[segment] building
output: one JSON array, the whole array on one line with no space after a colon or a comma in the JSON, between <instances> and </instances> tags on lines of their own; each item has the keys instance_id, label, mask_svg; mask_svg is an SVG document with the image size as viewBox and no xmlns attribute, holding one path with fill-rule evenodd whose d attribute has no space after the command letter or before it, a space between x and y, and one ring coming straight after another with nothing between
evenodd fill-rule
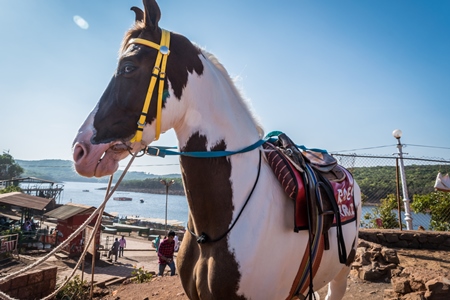
<instances>
[{"instance_id":1,"label":"building","mask_svg":"<svg viewBox=\"0 0 450 300\"><path fill-rule=\"evenodd\" d=\"M0 180L0 189L5 188L9 186L17 186L21 188L22 192L31 195L44 198L51 199L55 199L59 204L60 197L63 190L64 185L62 184L47 180L37 178L33 177L28 177L24 178L15 178L8 180Z\"/></svg>"},{"instance_id":2,"label":"building","mask_svg":"<svg viewBox=\"0 0 450 300\"><path fill-rule=\"evenodd\" d=\"M95 207L72 203L68 203L44 214L45 217L57 219L56 230L52 234L53 239L50 241L56 245L61 243L81 226L92 214L96 209ZM63 250L68 257L74 257L78 256L82 253L85 241L90 237L85 235L85 231L83 231L68 244ZM96 233L95 242L96 248L97 250L100 243L100 230ZM94 227L98 216L97 216L87 225ZM108 213L102 213L105 215L110 216Z\"/></svg>"}]
</instances>

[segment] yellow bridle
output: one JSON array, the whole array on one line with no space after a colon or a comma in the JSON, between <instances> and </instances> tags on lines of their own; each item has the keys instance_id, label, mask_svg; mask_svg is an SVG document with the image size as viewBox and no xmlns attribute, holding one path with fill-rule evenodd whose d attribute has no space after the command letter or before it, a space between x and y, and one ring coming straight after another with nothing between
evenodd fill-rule
<instances>
[{"instance_id":1,"label":"yellow bridle","mask_svg":"<svg viewBox=\"0 0 450 300\"><path fill-rule=\"evenodd\" d=\"M170 52L169 50L170 40L170 34L167 30L162 30L161 41L159 45L153 42L139 38L130 39L127 45L134 44L141 44L158 50L158 52L149 85L140 117L137 123L138 127L135 136L129 141L134 142L141 142L142 140L143 130L146 123L146 119L157 78L159 77L160 82L158 91L156 119L155 140L158 140L161 132L161 120L162 102L166 67L167 62L167 58Z\"/></svg>"}]
</instances>

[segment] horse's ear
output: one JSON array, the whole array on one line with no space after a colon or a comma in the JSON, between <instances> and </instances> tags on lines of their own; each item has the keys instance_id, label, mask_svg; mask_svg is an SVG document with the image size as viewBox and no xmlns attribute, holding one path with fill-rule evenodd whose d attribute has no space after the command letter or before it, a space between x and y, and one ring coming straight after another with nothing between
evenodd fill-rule
<instances>
[{"instance_id":1,"label":"horse's ear","mask_svg":"<svg viewBox=\"0 0 450 300\"><path fill-rule=\"evenodd\" d=\"M155 30L158 28L158 23L160 19L161 15L161 12L158 5L155 0L143 0L143 2L145 10L144 21L146 28L152 29Z\"/></svg>"},{"instance_id":2,"label":"horse's ear","mask_svg":"<svg viewBox=\"0 0 450 300\"><path fill-rule=\"evenodd\" d=\"M129 9L133 11L134 11L136 16L135 15L135 20L136 22L141 21L139 22L144 22L144 12L139 8L134 6Z\"/></svg>"}]
</instances>

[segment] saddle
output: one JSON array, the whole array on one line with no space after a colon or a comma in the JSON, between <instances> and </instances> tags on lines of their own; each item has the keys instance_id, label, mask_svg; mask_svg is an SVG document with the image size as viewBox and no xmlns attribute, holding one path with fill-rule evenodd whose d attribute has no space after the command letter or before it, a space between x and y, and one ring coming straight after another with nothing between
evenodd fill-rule
<instances>
[{"instance_id":1,"label":"saddle","mask_svg":"<svg viewBox=\"0 0 450 300\"><path fill-rule=\"evenodd\" d=\"M336 159L327 153L311 150L301 150L286 134L282 133L277 136L277 139L272 138L263 144L267 160L278 180L289 197L294 200L295 205L294 218L294 232L308 229L311 234L316 234L318 230L318 218L321 218L322 226L322 232L325 244L325 250L329 249L329 243L328 232L333 224L337 227L339 255L341 263L345 263L347 258L341 225L341 218L339 209L334 190L333 184L339 184L349 179L349 173L342 167L338 165Z\"/></svg>"}]
</instances>

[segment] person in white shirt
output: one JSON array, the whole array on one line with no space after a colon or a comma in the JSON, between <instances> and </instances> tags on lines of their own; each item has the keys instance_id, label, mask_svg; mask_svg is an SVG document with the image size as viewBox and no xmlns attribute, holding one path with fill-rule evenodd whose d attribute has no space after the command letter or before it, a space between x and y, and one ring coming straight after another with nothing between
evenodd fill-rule
<instances>
[{"instance_id":1,"label":"person in white shirt","mask_svg":"<svg viewBox=\"0 0 450 300\"><path fill-rule=\"evenodd\" d=\"M177 252L178 252L179 247L180 243L177 235L176 234L174 238L175 244L174 251Z\"/></svg>"}]
</instances>

